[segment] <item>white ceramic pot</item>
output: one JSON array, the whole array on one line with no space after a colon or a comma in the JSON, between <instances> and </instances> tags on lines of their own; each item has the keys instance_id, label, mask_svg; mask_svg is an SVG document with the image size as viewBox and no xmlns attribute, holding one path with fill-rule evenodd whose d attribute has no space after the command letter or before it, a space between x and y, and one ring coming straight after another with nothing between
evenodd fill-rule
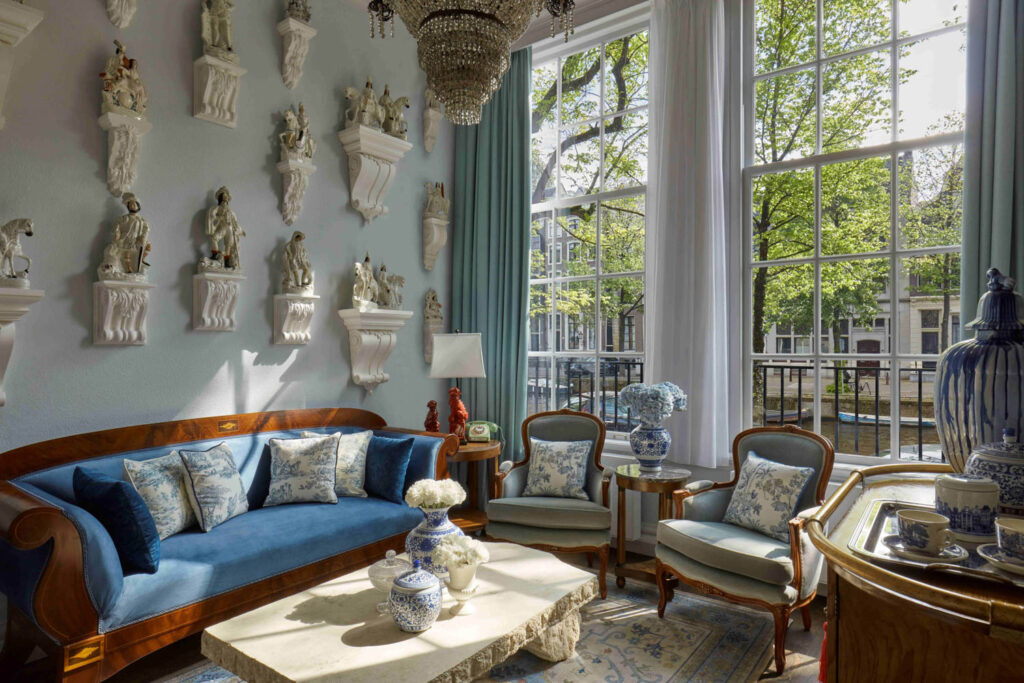
<instances>
[{"instance_id":1,"label":"white ceramic pot","mask_svg":"<svg viewBox=\"0 0 1024 683\"><path fill-rule=\"evenodd\" d=\"M950 519L949 528L959 540L975 543L988 542L995 538L995 521L999 505L999 486L993 479L964 474L940 474L935 481L935 500L936 512Z\"/></svg>"},{"instance_id":2,"label":"white ceramic pot","mask_svg":"<svg viewBox=\"0 0 1024 683\"><path fill-rule=\"evenodd\" d=\"M477 585L475 580L478 564L474 563L470 565L448 566L448 577L446 584L449 594L458 602L449 609L452 615L464 615L471 614L476 610L469 602L477 590Z\"/></svg>"}]
</instances>

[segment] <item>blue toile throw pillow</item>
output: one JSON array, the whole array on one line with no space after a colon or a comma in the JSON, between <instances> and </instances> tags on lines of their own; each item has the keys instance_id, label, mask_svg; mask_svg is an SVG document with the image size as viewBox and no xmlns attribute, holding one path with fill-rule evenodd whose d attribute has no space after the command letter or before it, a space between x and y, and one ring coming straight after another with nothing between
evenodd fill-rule
<instances>
[{"instance_id":1,"label":"blue toile throw pillow","mask_svg":"<svg viewBox=\"0 0 1024 683\"><path fill-rule=\"evenodd\" d=\"M373 432L369 430L364 430L346 435L338 432L339 438L337 450L337 462L335 480L335 492L338 497L367 497L364 487L367 451ZM304 431L300 434L304 438L323 436L314 432Z\"/></svg>"},{"instance_id":2,"label":"blue toile throw pillow","mask_svg":"<svg viewBox=\"0 0 1024 683\"><path fill-rule=\"evenodd\" d=\"M564 442L548 441L530 438L530 459L528 467L527 483L522 496L546 496L590 500L584 490L588 459L593 445L592 441L568 441Z\"/></svg>"},{"instance_id":3,"label":"blue toile throw pillow","mask_svg":"<svg viewBox=\"0 0 1024 683\"><path fill-rule=\"evenodd\" d=\"M814 468L790 466L763 458L751 451L744 462L729 504L723 518L723 522L750 529L784 542L790 541L788 523L797 513L796 508L805 488L815 472Z\"/></svg>"},{"instance_id":4,"label":"blue toile throw pillow","mask_svg":"<svg viewBox=\"0 0 1024 683\"><path fill-rule=\"evenodd\" d=\"M367 452L365 476L365 489L368 494L399 504L404 504L404 483L413 448L414 441L412 437L400 439L374 435L370 440Z\"/></svg>"},{"instance_id":5,"label":"blue toile throw pillow","mask_svg":"<svg viewBox=\"0 0 1024 683\"><path fill-rule=\"evenodd\" d=\"M196 517L188 497L185 468L177 451L173 451L167 455L142 461L124 460L122 464L123 474L122 478L130 483L141 497L152 515L161 541L196 524Z\"/></svg>"},{"instance_id":6,"label":"blue toile throw pillow","mask_svg":"<svg viewBox=\"0 0 1024 683\"><path fill-rule=\"evenodd\" d=\"M117 550L124 574L154 573L158 570L160 555L160 539L152 516L143 500L130 483L113 478L97 471L76 467L73 473L73 488L77 504L97 518L109 533Z\"/></svg>"},{"instance_id":7,"label":"blue toile throw pillow","mask_svg":"<svg viewBox=\"0 0 1024 683\"><path fill-rule=\"evenodd\" d=\"M179 454L185 467L187 491L192 506L203 532L207 532L231 518L249 511L245 488L229 446L224 442L206 451L194 451L180 450Z\"/></svg>"},{"instance_id":8,"label":"blue toile throw pillow","mask_svg":"<svg viewBox=\"0 0 1024 683\"><path fill-rule=\"evenodd\" d=\"M271 456L269 493L264 503L264 507L293 503L337 503L338 499L335 490L336 465L340 432L330 435L318 435L306 438L288 439L270 438L269 443Z\"/></svg>"}]
</instances>

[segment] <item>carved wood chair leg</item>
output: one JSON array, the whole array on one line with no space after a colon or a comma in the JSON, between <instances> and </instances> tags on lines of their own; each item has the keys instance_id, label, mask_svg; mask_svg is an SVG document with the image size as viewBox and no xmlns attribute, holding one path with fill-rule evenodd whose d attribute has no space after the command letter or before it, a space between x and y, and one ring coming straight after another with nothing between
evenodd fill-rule
<instances>
[{"instance_id":1,"label":"carved wood chair leg","mask_svg":"<svg viewBox=\"0 0 1024 683\"><path fill-rule=\"evenodd\" d=\"M790 608L786 607L776 607L772 609L774 620L775 633L774 650L774 659L777 674L781 675L784 671L786 664L786 657L785 642L787 633L790 614Z\"/></svg>"},{"instance_id":2,"label":"carved wood chair leg","mask_svg":"<svg viewBox=\"0 0 1024 683\"><path fill-rule=\"evenodd\" d=\"M669 594L670 589L667 585L668 575L664 565L660 560L656 560L656 582L659 593L658 614L659 618L663 618L668 601L672 599Z\"/></svg>"},{"instance_id":3,"label":"carved wood chair leg","mask_svg":"<svg viewBox=\"0 0 1024 683\"><path fill-rule=\"evenodd\" d=\"M13 606L8 605L8 616L2 652L0 650L0 679L13 681L15 673L25 665L35 646L35 642L30 636L26 626L19 619L20 615Z\"/></svg>"},{"instance_id":4,"label":"carved wood chair leg","mask_svg":"<svg viewBox=\"0 0 1024 683\"><path fill-rule=\"evenodd\" d=\"M812 617L810 605L809 604L802 607L801 609L804 631L810 631L812 623Z\"/></svg>"},{"instance_id":5,"label":"carved wood chair leg","mask_svg":"<svg viewBox=\"0 0 1024 683\"><path fill-rule=\"evenodd\" d=\"M607 571L609 561L610 549L610 545L605 545L598 549L597 553L599 561L599 576L600 598L604 600L607 596L607 585L606 581Z\"/></svg>"}]
</instances>

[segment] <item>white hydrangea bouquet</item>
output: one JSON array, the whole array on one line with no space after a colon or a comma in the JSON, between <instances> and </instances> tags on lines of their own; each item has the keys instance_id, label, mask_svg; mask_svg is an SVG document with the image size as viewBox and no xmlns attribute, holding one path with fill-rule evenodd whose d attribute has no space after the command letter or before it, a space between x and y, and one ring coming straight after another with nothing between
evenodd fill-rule
<instances>
[{"instance_id":1,"label":"white hydrangea bouquet","mask_svg":"<svg viewBox=\"0 0 1024 683\"><path fill-rule=\"evenodd\" d=\"M620 391L619 398L644 424L651 426L657 425L674 412L680 412L686 409L687 397L678 386L670 382L662 382L650 386L641 383L629 385Z\"/></svg>"},{"instance_id":2,"label":"white hydrangea bouquet","mask_svg":"<svg viewBox=\"0 0 1024 683\"><path fill-rule=\"evenodd\" d=\"M490 560L489 554L485 545L479 541L467 536L451 535L441 540L432 553L432 560L435 565L450 568L466 567L484 563Z\"/></svg>"},{"instance_id":3,"label":"white hydrangea bouquet","mask_svg":"<svg viewBox=\"0 0 1024 683\"><path fill-rule=\"evenodd\" d=\"M466 492L458 482L450 479L437 480L433 479L424 479L416 482L410 486L405 496L406 503L411 507L436 510L450 508L463 502L466 497Z\"/></svg>"}]
</instances>

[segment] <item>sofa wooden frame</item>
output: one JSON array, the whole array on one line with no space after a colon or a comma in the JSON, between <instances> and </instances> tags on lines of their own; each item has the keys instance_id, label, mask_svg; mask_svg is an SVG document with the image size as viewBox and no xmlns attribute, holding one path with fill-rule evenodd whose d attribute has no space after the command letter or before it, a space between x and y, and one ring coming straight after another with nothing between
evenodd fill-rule
<instances>
[{"instance_id":1,"label":"sofa wooden frame","mask_svg":"<svg viewBox=\"0 0 1024 683\"><path fill-rule=\"evenodd\" d=\"M450 435L389 427L381 416L361 409L329 408L254 413L149 424L69 436L29 445L0 454L0 537L18 549L29 550L52 543L47 563L35 591L31 618L9 603L6 636L0 658L0 680L15 680L36 645L46 653L48 660L30 667L48 669L31 675L63 681L102 681L145 655L224 620L370 564L390 549L402 550L405 534L396 535L105 633L99 633L99 617L88 595L84 575L82 542L75 526L58 508L23 491L7 480L54 466L121 452L268 431L350 426L432 436L444 439L435 466L438 478L446 477L446 458L458 450L458 439Z\"/></svg>"},{"instance_id":2,"label":"sofa wooden frame","mask_svg":"<svg viewBox=\"0 0 1024 683\"><path fill-rule=\"evenodd\" d=\"M710 584L684 576L656 558L656 581L659 591L658 615L663 618L667 603L674 598L673 579L678 579L705 595L718 596L735 603L760 607L772 612L774 623L774 662L777 674L782 675L786 665L785 643L790 617L795 610L800 609L805 632L811 628L810 604L818 594L816 586L805 598L791 605L777 604L727 593ZM815 500L818 507L822 504L834 462L834 448L828 440L815 433L790 425L781 426L752 428L739 433L733 441L733 478L726 482L718 482L694 492L683 489L673 492L676 519L682 519L683 501L711 490L734 487L738 481L740 472L739 447L741 440L753 434L762 433L790 434L816 441L824 451L823 470L815 492ZM793 567L793 577L790 584L800 593L803 576L800 536L807 518L797 516L789 521L790 555Z\"/></svg>"}]
</instances>

